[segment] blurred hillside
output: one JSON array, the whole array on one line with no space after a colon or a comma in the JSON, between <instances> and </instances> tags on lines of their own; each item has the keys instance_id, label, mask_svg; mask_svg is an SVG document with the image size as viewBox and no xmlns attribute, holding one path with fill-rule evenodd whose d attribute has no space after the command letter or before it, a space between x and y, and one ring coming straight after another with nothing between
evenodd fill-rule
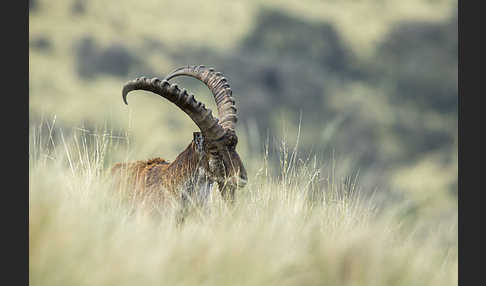
<instances>
[{"instance_id":1,"label":"blurred hillside","mask_svg":"<svg viewBox=\"0 0 486 286\"><path fill-rule=\"evenodd\" d=\"M223 72L230 82L240 113L239 129L242 135L241 153L258 158L268 135L272 148L279 148L275 142L285 137L291 145L297 142L298 125L301 117L299 148L303 154L314 153L329 161L330 154L335 154L337 163L348 166L348 172L360 172L362 185L382 191L403 191L419 198L428 198L436 194L457 196L457 109L458 91L457 74L458 62L457 1L440 0L418 1L302 1L297 5L292 1L142 1L51 1L31 0L29 13L30 119L32 123L56 115L57 125L92 128L108 124L120 133L129 132L135 159L162 155L171 159L189 142L196 127L181 111L156 97L143 92L129 98L129 108L122 104L121 87L126 81L142 75L162 77L174 68L189 64L205 64ZM179 78L175 81L187 88L214 110L209 91L196 80Z\"/></svg>"}]
</instances>

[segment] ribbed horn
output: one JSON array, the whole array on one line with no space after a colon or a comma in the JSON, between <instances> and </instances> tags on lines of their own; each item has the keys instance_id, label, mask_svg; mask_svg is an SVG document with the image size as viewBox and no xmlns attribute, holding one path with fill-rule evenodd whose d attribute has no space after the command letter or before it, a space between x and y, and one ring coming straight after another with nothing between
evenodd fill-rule
<instances>
[{"instance_id":1,"label":"ribbed horn","mask_svg":"<svg viewBox=\"0 0 486 286\"><path fill-rule=\"evenodd\" d=\"M234 100L232 96L232 91L225 77L220 72L216 72L213 68L208 68L202 65L196 65L194 66L185 66L176 69L167 75L164 80L169 80L175 77L183 75L192 77L201 80L211 91L215 100L218 109L219 123L224 129L235 129L235 125L238 119L237 115L237 111Z\"/></svg>"},{"instance_id":2,"label":"ribbed horn","mask_svg":"<svg viewBox=\"0 0 486 286\"><path fill-rule=\"evenodd\" d=\"M225 131L218 123L218 119L213 117L211 109L207 109L204 104L195 100L194 95L189 93L184 89L180 90L176 84L171 84L166 80L161 80L157 78L148 79L144 77L141 77L128 82L123 86L122 95L124 103L128 104L126 98L129 92L135 90L141 90L150 91L167 99L177 106L189 116L206 136L214 140L220 139L224 135Z\"/></svg>"}]
</instances>

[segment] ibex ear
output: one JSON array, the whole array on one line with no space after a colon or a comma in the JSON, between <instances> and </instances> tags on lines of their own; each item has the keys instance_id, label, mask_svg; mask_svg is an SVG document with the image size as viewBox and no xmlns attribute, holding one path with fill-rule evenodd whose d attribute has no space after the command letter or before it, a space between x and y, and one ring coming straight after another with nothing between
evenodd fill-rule
<instances>
[{"instance_id":1,"label":"ibex ear","mask_svg":"<svg viewBox=\"0 0 486 286\"><path fill-rule=\"evenodd\" d=\"M198 151L201 152L203 151L203 146L204 140L202 135L201 132L193 132L193 140L196 146Z\"/></svg>"}]
</instances>

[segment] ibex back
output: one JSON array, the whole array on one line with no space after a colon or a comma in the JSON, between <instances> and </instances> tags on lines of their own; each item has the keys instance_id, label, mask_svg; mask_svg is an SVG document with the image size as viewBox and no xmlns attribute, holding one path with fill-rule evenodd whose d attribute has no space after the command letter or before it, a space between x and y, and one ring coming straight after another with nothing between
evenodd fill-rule
<instances>
[{"instance_id":1,"label":"ibex back","mask_svg":"<svg viewBox=\"0 0 486 286\"><path fill-rule=\"evenodd\" d=\"M199 128L200 132L193 132L193 139L188 146L172 163L160 158L155 158L150 160L115 164L111 171L119 183L122 178L127 179L129 190L143 193L158 193L162 196L174 196L185 201L190 200L205 204L214 183L216 183L224 199L231 202L235 200L235 189L245 187L247 180L247 174L242 162L236 150L238 139L235 132L235 125L237 121L237 112L231 89L222 74L204 66L188 66L179 68L172 72L163 81L157 78L149 79L142 77L129 82L124 85L122 93L123 99L127 105L126 97L129 92L135 90L143 90L150 91L167 99L176 105L190 117ZM172 78L182 75L187 75L198 79L205 83L212 93L218 109L219 120L213 117L211 110L207 108L184 89L179 89L177 85L167 82Z\"/></svg>"}]
</instances>

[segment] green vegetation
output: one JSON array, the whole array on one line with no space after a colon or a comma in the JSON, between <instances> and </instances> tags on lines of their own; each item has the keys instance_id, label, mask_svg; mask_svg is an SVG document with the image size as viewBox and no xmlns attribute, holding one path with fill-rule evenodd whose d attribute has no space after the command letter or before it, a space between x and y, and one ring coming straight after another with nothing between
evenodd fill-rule
<instances>
[{"instance_id":1,"label":"green vegetation","mask_svg":"<svg viewBox=\"0 0 486 286\"><path fill-rule=\"evenodd\" d=\"M232 87L240 114L239 128L250 134L248 150L261 156L262 146L250 142L259 142L268 135L272 142L281 140L284 124L288 134L295 134L302 113L300 149L327 158L334 152L339 157L351 157L353 168L361 171L362 182L366 187L408 193L448 193L457 196L457 1L304 1L295 6L293 1L180 1L174 2L144 1L142 6L126 1L35 1L29 15L30 51L30 115L33 122L55 115L59 124L69 127L83 124L89 131L108 122L121 134L128 133L139 159L149 156L165 156L172 159L191 139L191 132L197 127L173 106L152 95L136 96L128 108L120 101L120 89L125 81L142 75L162 77L176 67L188 64L207 64L225 73ZM185 87L196 94L199 99L215 110L209 91L193 79L176 79ZM179 136L166 136L180 131Z\"/></svg>"}]
</instances>

